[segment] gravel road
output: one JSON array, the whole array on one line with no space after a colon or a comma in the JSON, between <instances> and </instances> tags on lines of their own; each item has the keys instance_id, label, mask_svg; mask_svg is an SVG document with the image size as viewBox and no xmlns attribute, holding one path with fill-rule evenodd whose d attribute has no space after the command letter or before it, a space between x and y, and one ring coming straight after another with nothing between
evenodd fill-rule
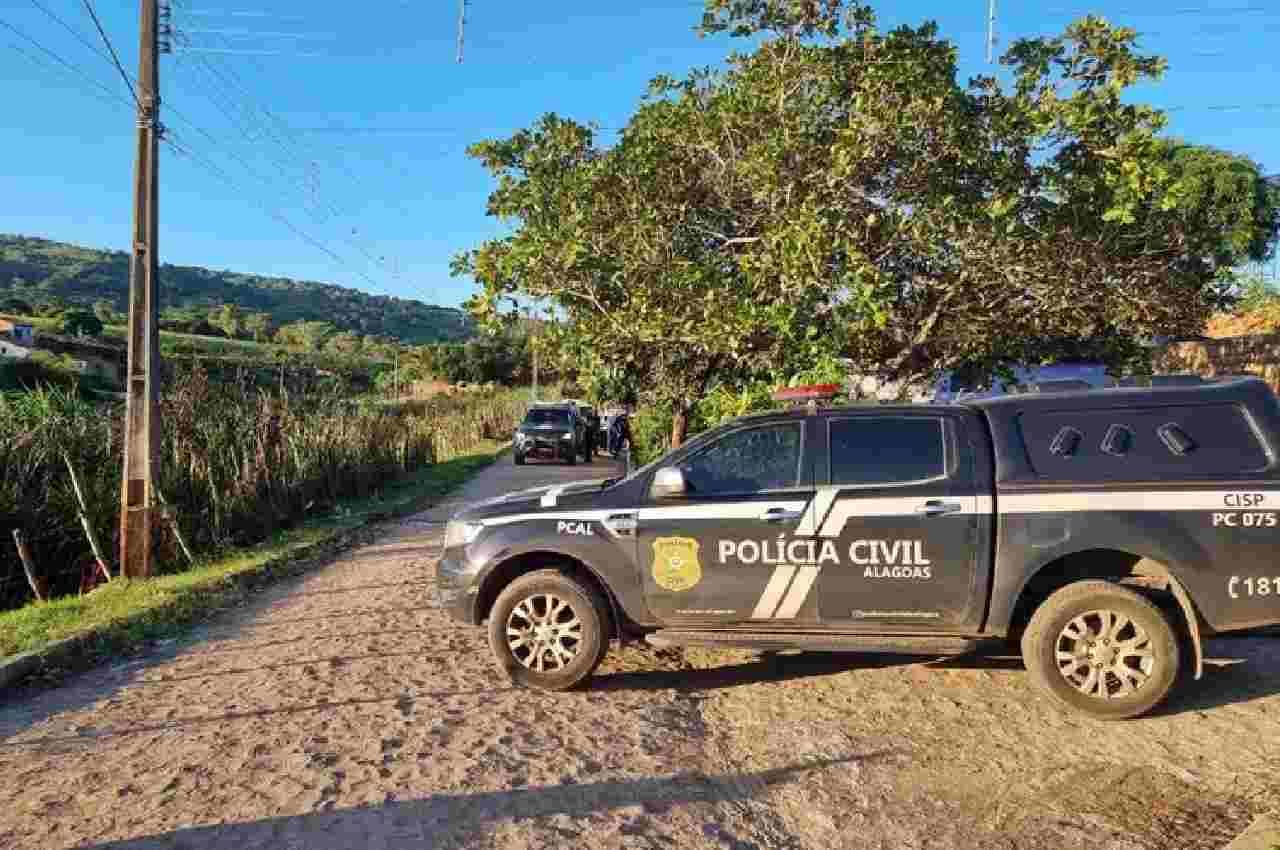
<instances>
[{"instance_id":1,"label":"gravel road","mask_svg":"<svg viewBox=\"0 0 1280 850\"><path fill-rule=\"evenodd\" d=\"M513 689L494 671L481 630L457 627L437 608L430 578L449 504L386 527L378 540L221 616L185 639L128 662L82 674L56 688L18 690L0 702L0 847L191 848L706 848L1088 848L1092 850L1220 848L1258 813L1280 807L1280 638L1214 640L1205 681L1187 684L1155 718L1102 725L1062 714L1029 691L1020 662L1012 658L927 661L886 657L614 650L588 691L558 696ZM455 503L549 482L611 475L611 465L514 467L508 457L471 482Z\"/></svg>"}]
</instances>

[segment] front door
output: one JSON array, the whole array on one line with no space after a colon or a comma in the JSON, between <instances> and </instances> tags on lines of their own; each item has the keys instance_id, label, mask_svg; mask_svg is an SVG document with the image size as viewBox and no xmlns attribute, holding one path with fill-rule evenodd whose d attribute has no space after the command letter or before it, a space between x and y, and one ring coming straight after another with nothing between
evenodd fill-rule
<instances>
[{"instance_id":1,"label":"front door","mask_svg":"<svg viewBox=\"0 0 1280 850\"><path fill-rule=\"evenodd\" d=\"M818 573L813 568L792 566L786 550L813 494L812 473L805 444L806 421L794 420L743 427L732 431L676 462L684 473L689 490L683 497L648 502L638 513L638 554L649 609L665 624L715 625L744 623L762 619L777 619L789 623L815 622L817 609L810 592Z\"/></svg>"},{"instance_id":2,"label":"front door","mask_svg":"<svg viewBox=\"0 0 1280 850\"><path fill-rule=\"evenodd\" d=\"M988 499L979 499L973 483L971 454L958 437L954 420L943 415L905 414L830 416L825 423L829 461L824 483L814 500L812 521L806 525L833 560L822 568L820 580L820 618L825 625L883 631L887 627L909 631L939 629L975 624L981 613L977 579L979 509L990 511Z\"/></svg>"}]
</instances>

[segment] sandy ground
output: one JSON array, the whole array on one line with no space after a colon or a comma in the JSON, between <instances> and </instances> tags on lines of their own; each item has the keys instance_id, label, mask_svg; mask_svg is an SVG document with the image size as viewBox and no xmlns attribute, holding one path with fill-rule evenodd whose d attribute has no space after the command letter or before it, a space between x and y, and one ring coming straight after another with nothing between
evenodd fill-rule
<instances>
[{"instance_id":1,"label":"sandy ground","mask_svg":"<svg viewBox=\"0 0 1280 850\"><path fill-rule=\"evenodd\" d=\"M1221 848L1259 812L1280 808L1280 638L1215 640L1205 681L1187 683L1156 717L1104 725L1063 714L1031 693L1017 659L966 659L933 663L886 657L652 651L636 647L613 651L589 691L561 696L511 689L492 666L481 630L457 627L435 606L430 578L448 505L387 528L379 540L222 616L182 642L159 647L143 657L78 676L56 688L19 690L0 703L0 847L202 848L727 848L1088 848L1094 850ZM508 458L473 481L459 498L474 499L539 483L612 474L607 465L513 467Z\"/></svg>"}]
</instances>

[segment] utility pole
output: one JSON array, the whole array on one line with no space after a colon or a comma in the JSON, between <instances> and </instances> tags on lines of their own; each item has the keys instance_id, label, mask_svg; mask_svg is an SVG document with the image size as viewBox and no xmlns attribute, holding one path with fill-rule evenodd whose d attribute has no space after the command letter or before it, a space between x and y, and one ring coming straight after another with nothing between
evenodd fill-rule
<instances>
[{"instance_id":1,"label":"utility pole","mask_svg":"<svg viewBox=\"0 0 1280 850\"><path fill-rule=\"evenodd\" d=\"M159 471L158 406L160 373L158 334L158 150L161 131L158 67L160 18L159 0L141 0L139 68L137 85L138 105L133 231L131 249L127 371L127 402L125 426L121 505L120 553L123 576L143 579L152 573L152 523L155 500L155 479Z\"/></svg>"},{"instance_id":2,"label":"utility pole","mask_svg":"<svg viewBox=\"0 0 1280 850\"><path fill-rule=\"evenodd\" d=\"M988 0L988 11L986 49L986 58L988 63L993 62L993 54L996 37L995 27L996 25L996 0Z\"/></svg>"}]
</instances>

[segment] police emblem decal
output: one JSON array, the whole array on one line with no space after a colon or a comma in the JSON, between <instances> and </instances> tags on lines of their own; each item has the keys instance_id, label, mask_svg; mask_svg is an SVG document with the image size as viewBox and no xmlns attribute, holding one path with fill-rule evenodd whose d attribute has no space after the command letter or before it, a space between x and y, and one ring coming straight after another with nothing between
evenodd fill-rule
<instances>
[{"instance_id":1,"label":"police emblem decal","mask_svg":"<svg viewBox=\"0 0 1280 850\"><path fill-rule=\"evenodd\" d=\"M663 589L674 592L686 591L694 587L701 581L702 569L698 558L699 544L696 539L683 537L663 537L653 540L653 576L656 584Z\"/></svg>"}]
</instances>

